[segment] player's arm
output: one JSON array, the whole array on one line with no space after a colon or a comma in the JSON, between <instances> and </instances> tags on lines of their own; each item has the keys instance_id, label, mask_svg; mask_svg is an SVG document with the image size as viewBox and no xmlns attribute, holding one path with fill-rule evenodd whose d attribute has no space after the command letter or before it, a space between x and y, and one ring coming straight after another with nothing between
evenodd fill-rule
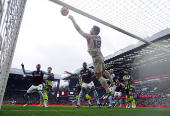
<instances>
[{"instance_id":1,"label":"player's arm","mask_svg":"<svg viewBox=\"0 0 170 116\"><path fill-rule=\"evenodd\" d=\"M22 62L21 67L22 65L22 69L25 75L26 74L32 74L33 72L34 71L27 72L24 67L24 64Z\"/></svg>"},{"instance_id":2,"label":"player's arm","mask_svg":"<svg viewBox=\"0 0 170 116\"><path fill-rule=\"evenodd\" d=\"M75 73L71 73L67 71L65 71L66 74L70 74L72 76L77 76L79 75Z\"/></svg>"},{"instance_id":3,"label":"player's arm","mask_svg":"<svg viewBox=\"0 0 170 116\"><path fill-rule=\"evenodd\" d=\"M89 39L89 38L91 35L83 32L82 30L76 22L73 17L74 16L69 15L69 17L77 31L81 34L84 38Z\"/></svg>"},{"instance_id":4,"label":"player's arm","mask_svg":"<svg viewBox=\"0 0 170 116\"><path fill-rule=\"evenodd\" d=\"M43 74L48 75L48 73L44 71L42 71Z\"/></svg>"}]
</instances>

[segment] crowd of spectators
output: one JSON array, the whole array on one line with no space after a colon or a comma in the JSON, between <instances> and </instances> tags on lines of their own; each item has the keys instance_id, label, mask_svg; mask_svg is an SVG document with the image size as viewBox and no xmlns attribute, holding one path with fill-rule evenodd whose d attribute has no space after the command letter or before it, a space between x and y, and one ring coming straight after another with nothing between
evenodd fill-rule
<instances>
[{"instance_id":1,"label":"crowd of spectators","mask_svg":"<svg viewBox=\"0 0 170 116\"><path fill-rule=\"evenodd\" d=\"M134 84L135 88L135 93L137 97L135 97L136 103L136 104L141 105L170 105L170 97L167 95L170 94L170 80L168 79L164 80L155 81L151 82L149 81L137 83ZM8 103L23 104L25 103L24 96L24 95L26 92L27 91L11 90L6 90L5 94L4 95L3 103ZM56 100L56 98L54 94L48 94L49 98L49 104L72 104L72 102L67 99L61 100L63 99ZM30 103L33 104L39 104L40 98L39 94L36 92L30 95ZM105 91L103 87L99 88L96 88L97 91L100 99L103 95L105 95ZM93 92L89 92L90 97L91 95L92 100L92 104L94 104L94 106L96 102L94 96L93 97ZM103 104L101 105L108 105L109 101L110 100L101 100L99 101ZM159 95L155 97L139 97L142 95ZM86 104L88 103L85 97L82 102L82 104ZM125 104L125 98L122 99L123 104ZM125 93L123 93L123 97L124 97L125 97ZM64 90L66 90L66 88L61 89ZM147 89L142 89L145 88Z\"/></svg>"}]
</instances>

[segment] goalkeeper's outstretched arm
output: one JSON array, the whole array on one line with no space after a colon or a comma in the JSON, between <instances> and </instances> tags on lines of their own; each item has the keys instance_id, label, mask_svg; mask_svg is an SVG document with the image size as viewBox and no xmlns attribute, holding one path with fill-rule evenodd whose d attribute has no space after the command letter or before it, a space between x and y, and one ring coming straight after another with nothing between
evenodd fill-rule
<instances>
[{"instance_id":1,"label":"goalkeeper's outstretched arm","mask_svg":"<svg viewBox=\"0 0 170 116\"><path fill-rule=\"evenodd\" d=\"M69 15L69 19L73 22L73 24L76 29L84 38L89 39L90 35L91 34L88 34L82 31L82 30L76 22L73 17L74 16Z\"/></svg>"}]
</instances>

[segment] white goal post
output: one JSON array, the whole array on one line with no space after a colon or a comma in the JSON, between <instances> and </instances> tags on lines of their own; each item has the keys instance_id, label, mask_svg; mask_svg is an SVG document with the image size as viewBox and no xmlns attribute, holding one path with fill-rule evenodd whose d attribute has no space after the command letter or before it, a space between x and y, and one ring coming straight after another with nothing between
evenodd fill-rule
<instances>
[{"instance_id":1,"label":"white goal post","mask_svg":"<svg viewBox=\"0 0 170 116\"><path fill-rule=\"evenodd\" d=\"M1 5L0 16L0 54L0 110L3 99L9 75L9 71L11 67L12 61L14 54L17 41L20 28L23 16L24 10L25 10L26 2L28 0L1 0L0 5Z\"/></svg>"}]
</instances>

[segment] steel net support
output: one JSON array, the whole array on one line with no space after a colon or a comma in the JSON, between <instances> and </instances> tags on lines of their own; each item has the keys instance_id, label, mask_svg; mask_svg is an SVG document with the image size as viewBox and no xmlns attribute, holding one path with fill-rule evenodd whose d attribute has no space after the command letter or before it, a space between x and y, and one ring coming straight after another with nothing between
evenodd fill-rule
<instances>
[{"instance_id":1,"label":"steel net support","mask_svg":"<svg viewBox=\"0 0 170 116\"><path fill-rule=\"evenodd\" d=\"M113 25L113 24L107 22L94 16L83 11L78 9L79 8L76 8L66 3L61 1L62 0L48 0L51 1L62 6L65 6L69 9L84 16L89 18L102 24L107 26L120 32L134 38L135 39L137 39L147 44L151 44L152 46L160 49L168 53L170 53L170 51L156 44L151 43L153 42L147 41L147 40L133 34L129 32L118 27ZM80 3L79 4L80 6Z\"/></svg>"},{"instance_id":2,"label":"steel net support","mask_svg":"<svg viewBox=\"0 0 170 116\"><path fill-rule=\"evenodd\" d=\"M1 110L1 106L3 99L7 82L9 74L10 69L11 67L12 61L14 54L16 45L21 24L24 11L25 10L26 0L11 0L7 1L5 0L3 1L7 3L7 10L2 14L3 20L1 20L0 30L1 38L1 43L0 48L1 46L0 63L0 108Z\"/></svg>"}]
</instances>

